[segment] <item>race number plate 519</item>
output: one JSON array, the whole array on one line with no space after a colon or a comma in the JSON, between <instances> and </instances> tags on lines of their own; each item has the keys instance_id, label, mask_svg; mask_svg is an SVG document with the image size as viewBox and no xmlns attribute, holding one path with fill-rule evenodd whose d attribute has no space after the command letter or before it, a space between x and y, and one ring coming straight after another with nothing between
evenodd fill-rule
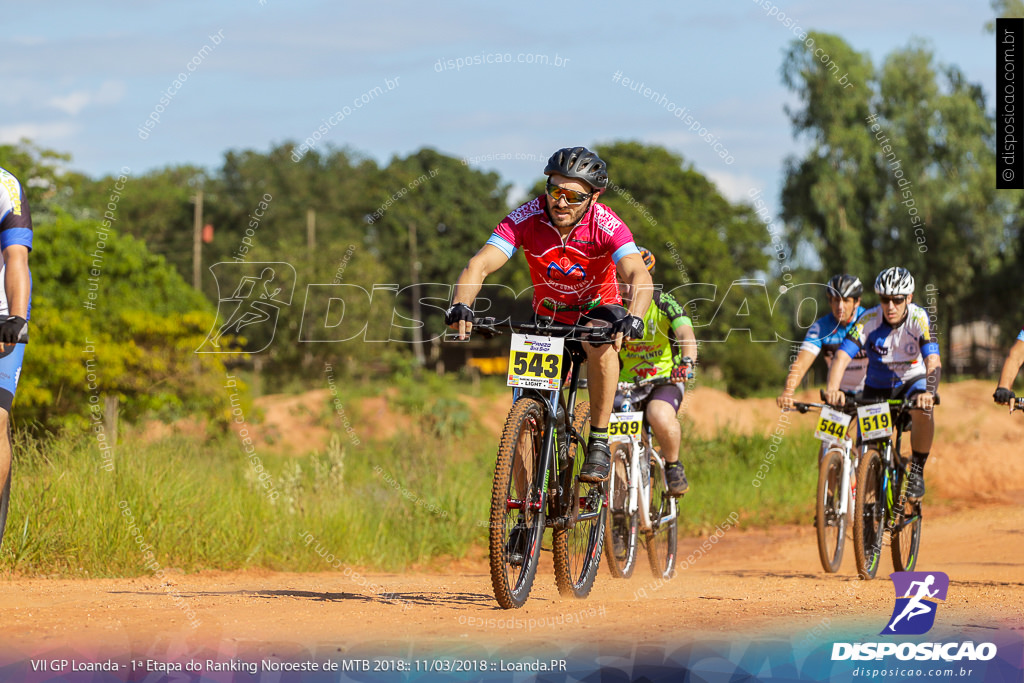
<instances>
[{"instance_id":1,"label":"race number plate 519","mask_svg":"<svg viewBox=\"0 0 1024 683\"><path fill-rule=\"evenodd\" d=\"M888 403L879 403L866 406L858 407L858 417L862 439L875 439L889 437L892 433L892 425Z\"/></svg>"},{"instance_id":2,"label":"race number plate 519","mask_svg":"<svg viewBox=\"0 0 1024 683\"><path fill-rule=\"evenodd\" d=\"M826 406L821 409L816 431L814 436L823 441L830 443L841 441L845 436L848 427L853 417Z\"/></svg>"},{"instance_id":3,"label":"race number plate 519","mask_svg":"<svg viewBox=\"0 0 1024 683\"><path fill-rule=\"evenodd\" d=\"M513 334L511 340L507 386L552 390L556 390L560 388L562 358L564 342L564 338L535 335Z\"/></svg>"}]
</instances>

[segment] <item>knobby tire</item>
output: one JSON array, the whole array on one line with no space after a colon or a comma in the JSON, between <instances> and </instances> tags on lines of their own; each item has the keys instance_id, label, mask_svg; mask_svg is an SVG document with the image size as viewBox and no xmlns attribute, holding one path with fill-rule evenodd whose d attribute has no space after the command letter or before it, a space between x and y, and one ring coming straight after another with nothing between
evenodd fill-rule
<instances>
[{"instance_id":1,"label":"knobby tire","mask_svg":"<svg viewBox=\"0 0 1024 683\"><path fill-rule=\"evenodd\" d=\"M604 536L605 513L603 486L579 481L579 473L585 459L590 419L590 406L588 402L579 402L575 407L574 434L580 434L579 440L574 435L570 441L571 477L559 477L568 484L566 491L570 505L569 510L570 522L567 528L553 530L552 545L556 584L561 595L585 598L591 592L599 567ZM597 517L573 522L580 515L595 513Z\"/></svg>"},{"instance_id":2,"label":"knobby tire","mask_svg":"<svg viewBox=\"0 0 1024 683\"><path fill-rule=\"evenodd\" d=\"M614 578L629 578L633 573L637 560L638 538L638 510L630 514L627 509L630 495L629 484L631 477L631 447L629 442L624 443L620 442L613 445L611 476L608 483L608 500L604 546L608 569ZM616 539L619 539L620 550L616 551Z\"/></svg>"},{"instance_id":3,"label":"knobby tire","mask_svg":"<svg viewBox=\"0 0 1024 683\"><path fill-rule=\"evenodd\" d=\"M883 470L881 457L877 450L870 448L864 452L857 469L857 494L855 506L854 529L854 547L858 574L863 579L873 579L877 572L881 554L885 525L885 506L883 486Z\"/></svg>"},{"instance_id":4,"label":"knobby tire","mask_svg":"<svg viewBox=\"0 0 1024 683\"><path fill-rule=\"evenodd\" d=\"M816 526L819 556L823 569L829 573L837 573L842 561L845 543L845 534L847 523L847 515L839 513L842 491L841 491L843 464L843 455L841 451L833 449L827 451L820 464L817 493L816 518Z\"/></svg>"},{"instance_id":5,"label":"knobby tire","mask_svg":"<svg viewBox=\"0 0 1024 683\"><path fill-rule=\"evenodd\" d=\"M509 500L520 499L528 502L541 500L538 482L543 482L543 472L539 472L542 454L545 409L541 402L532 397L521 397L512 407L507 417L497 454L492 492L489 526L489 553L491 580L496 600L503 609L520 608L528 598L536 575L545 523L544 510L514 509L509 507ZM520 516L522 511L527 531L525 560L521 566L511 565L507 548L510 535Z\"/></svg>"}]
</instances>

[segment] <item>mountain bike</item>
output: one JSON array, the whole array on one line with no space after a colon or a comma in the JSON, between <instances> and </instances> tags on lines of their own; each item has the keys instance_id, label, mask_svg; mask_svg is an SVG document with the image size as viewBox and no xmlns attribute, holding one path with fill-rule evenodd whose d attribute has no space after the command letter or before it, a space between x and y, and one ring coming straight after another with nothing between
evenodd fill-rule
<instances>
[{"instance_id":1,"label":"mountain bike","mask_svg":"<svg viewBox=\"0 0 1024 683\"><path fill-rule=\"evenodd\" d=\"M853 401L859 410L863 447L857 474L857 496L854 512L854 544L858 573L862 579L873 579L877 572L884 535L889 532L892 561L895 571L913 571L917 561L922 531L922 502L908 499L906 495L907 480L911 470L910 461L902 455L902 437L911 427L911 411L918 410L913 399L889 399L885 401Z\"/></svg>"},{"instance_id":2,"label":"mountain bike","mask_svg":"<svg viewBox=\"0 0 1024 683\"><path fill-rule=\"evenodd\" d=\"M806 403L794 402L794 410L804 414L814 408L822 409L815 434L825 445L825 451L819 460L815 523L820 563L827 573L836 573L841 565L844 551L846 532L856 496L856 472L858 464L858 456L849 427L850 420L839 420L829 414L830 407L823 403ZM852 417L856 415L856 409L848 404L838 413Z\"/></svg>"},{"instance_id":3,"label":"mountain bike","mask_svg":"<svg viewBox=\"0 0 1024 683\"><path fill-rule=\"evenodd\" d=\"M581 349L563 342L568 339L599 344L612 341L609 328L545 322L497 322L495 318L475 318L473 330L489 335L512 331L508 382L514 387L513 403L505 422L497 455L491 500L489 534L489 559L492 584L497 602L504 609L521 607L528 599L536 574L544 529L551 528L555 579L560 594L583 598L590 594L599 567L604 531L603 485L580 482L579 473L585 458L590 419L589 402L576 403L580 369L587 356ZM569 363L567 384L562 366L565 360Z\"/></svg>"},{"instance_id":4,"label":"mountain bike","mask_svg":"<svg viewBox=\"0 0 1024 683\"><path fill-rule=\"evenodd\" d=\"M656 578L671 578L674 573L678 535L676 499L669 494L664 461L659 452L653 448L651 427L644 417L647 396L633 400L642 388L671 383L669 378L654 378L635 382L618 383L617 408L613 413L609 425L609 440L612 447L611 475L607 484L607 518L605 528L605 550L609 569L614 577L629 578L636 566L639 534L643 532L650 568Z\"/></svg>"}]
</instances>

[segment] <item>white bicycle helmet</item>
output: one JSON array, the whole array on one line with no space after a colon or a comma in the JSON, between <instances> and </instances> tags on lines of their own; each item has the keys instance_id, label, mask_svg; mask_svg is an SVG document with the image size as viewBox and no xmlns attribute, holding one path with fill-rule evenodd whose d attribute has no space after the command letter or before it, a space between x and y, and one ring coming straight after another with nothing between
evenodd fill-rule
<instances>
[{"instance_id":1,"label":"white bicycle helmet","mask_svg":"<svg viewBox=\"0 0 1024 683\"><path fill-rule=\"evenodd\" d=\"M913 294L915 286L915 280L907 269L900 267L890 267L880 272L875 281L874 285L874 289L877 294L885 296L904 296Z\"/></svg>"}]
</instances>

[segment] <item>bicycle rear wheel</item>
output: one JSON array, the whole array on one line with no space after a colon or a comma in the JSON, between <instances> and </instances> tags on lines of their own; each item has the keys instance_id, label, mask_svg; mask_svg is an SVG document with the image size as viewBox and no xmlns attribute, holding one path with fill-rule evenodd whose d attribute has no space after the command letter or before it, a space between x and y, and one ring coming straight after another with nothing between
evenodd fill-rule
<instances>
[{"instance_id":1,"label":"bicycle rear wheel","mask_svg":"<svg viewBox=\"0 0 1024 683\"><path fill-rule=\"evenodd\" d=\"M590 406L588 402L577 403L573 430L579 434L582 441L573 436L569 445L570 456L573 460L571 467L572 476L564 478L570 482L566 489L569 504L563 513L568 517L567 524L562 528L553 530L553 552L556 584L560 594L583 598L589 595L595 580L601 557L605 520L603 485L586 483L579 480L579 473L586 455L587 436L589 432Z\"/></svg>"},{"instance_id":2,"label":"bicycle rear wheel","mask_svg":"<svg viewBox=\"0 0 1024 683\"><path fill-rule=\"evenodd\" d=\"M829 449L820 462L817 494L816 525L819 556L823 568L826 572L833 573L837 572L841 564L845 545L845 534L847 523L847 515L839 513L842 491L843 454L841 450Z\"/></svg>"},{"instance_id":3,"label":"bicycle rear wheel","mask_svg":"<svg viewBox=\"0 0 1024 683\"><path fill-rule=\"evenodd\" d=\"M854 547L858 574L863 579L873 579L877 572L884 532L885 504L883 486L883 469L881 457L877 450L872 448L865 451L861 458L857 474L857 492L854 521Z\"/></svg>"},{"instance_id":4,"label":"bicycle rear wheel","mask_svg":"<svg viewBox=\"0 0 1024 683\"><path fill-rule=\"evenodd\" d=\"M498 451L493 484L489 524L489 555L491 579L496 600L503 609L519 608L527 601L536 574L545 524L541 493L543 474L541 470L545 409L541 402L534 398L522 397L514 404L507 417Z\"/></svg>"},{"instance_id":5,"label":"bicycle rear wheel","mask_svg":"<svg viewBox=\"0 0 1024 683\"><path fill-rule=\"evenodd\" d=\"M676 505L676 513L669 522L661 521L671 514L673 499L669 494L666 476L663 467L652 462L650 476L651 498L649 508L649 513L652 529L646 533L646 545L651 572L657 578L668 579L674 577L677 550L678 530L678 505Z\"/></svg>"},{"instance_id":6,"label":"bicycle rear wheel","mask_svg":"<svg viewBox=\"0 0 1024 683\"><path fill-rule=\"evenodd\" d=\"M903 490L903 484L906 480L905 472L900 478L899 486L895 489L901 492L902 506L896 506L901 511L894 526L891 541L891 552L894 569L898 571L913 571L917 561L921 537L922 525L920 502L914 503L906 500Z\"/></svg>"},{"instance_id":7,"label":"bicycle rear wheel","mask_svg":"<svg viewBox=\"0 0 1024 683\"><path fill-rule=\"evenodd\" d=\"M628 443L618 443L613 446L611 476L608 483L608 500L604 542L607 565L612 575L617 578L630 578L636 565L638 540L638 512L628 513L631 451Z\"/></svg>"}]
</instances>

